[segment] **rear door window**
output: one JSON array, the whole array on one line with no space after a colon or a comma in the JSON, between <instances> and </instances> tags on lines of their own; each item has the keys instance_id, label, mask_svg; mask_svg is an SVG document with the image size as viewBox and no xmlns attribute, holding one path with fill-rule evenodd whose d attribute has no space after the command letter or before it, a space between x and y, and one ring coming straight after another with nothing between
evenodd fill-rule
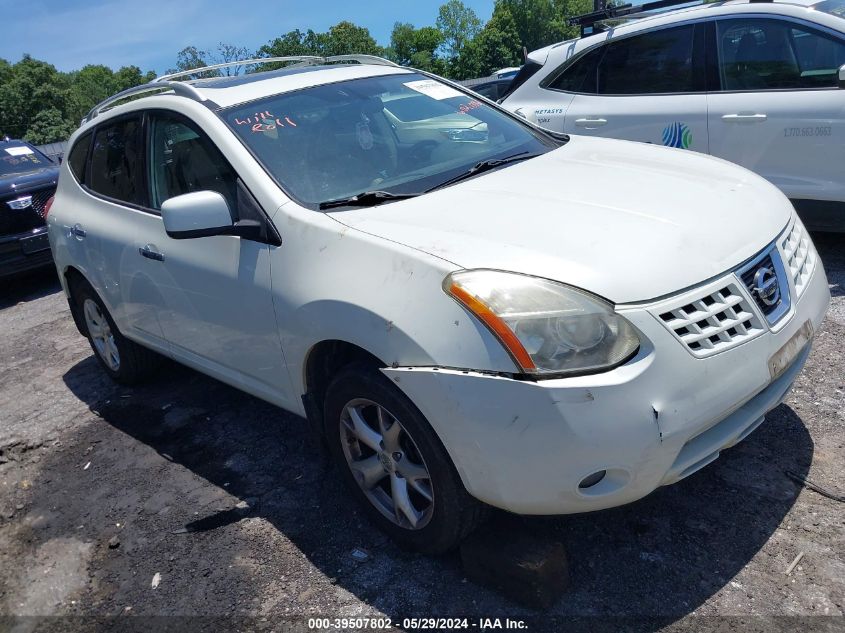
<instances>
[{"instance_id":1,"label":"rear door window","mask_svg":"<svg viewBox=\"0 0 845 633\"><path fill-rule=\"evenodd\" d=\"M607 51L601 61L598 74L598 94L651 94L696 92L697 84L694 70L695 28L694 24L677 27L662 29L610 43Z\"/></svg>"},{"instance_id":2,"label":"rear door window","mask_svg":"<svg viewBox=\"0 0 845 633\"><path fill-rule=\"evenodd\" d=\"M744 19L724 19L717 21L719 64L722 89L728 91L827 88L835 88L838 84L838 68L845 63L845 41L791 21L765 18Z\"/></svg>"},{"instance_id":3,"label":"rear door window","mask_svg":"<svg viewBox=\"0 0 845 633\"><path fill-rule=\"evenodd\" d=\"M140 118L133 117L119 120L102 126L97 129L91 151L90 173L88 175L88 187L96 193L114 200L144 207L146 201L143 184L143 147Z\"/></svg>"},{"instance_id":4,"label":"rear door window","mask_svg":"<svg viewBox=\"0 0 845 633\"><path fill-rule=\"evenodd\" d=\"M588 52L569 65L555 78L546 86L550 89L587 94L595 94L597 90L597 77L599 64L606 50L607 46L600 46Z\"/></svg>"},{"instance_id":5,"label":"rear door window","mask_svg":"<svg viewBox=\"0 0 845 633\"><path fill-rule=\"evenodd\" d=\"M682 93L703 91L703 78L696 77L696 40L695 25L685 25L677 27L662 29L599 45L565 67L545 88L583 94L624 95Z\"/></svg>"}]
</instances>

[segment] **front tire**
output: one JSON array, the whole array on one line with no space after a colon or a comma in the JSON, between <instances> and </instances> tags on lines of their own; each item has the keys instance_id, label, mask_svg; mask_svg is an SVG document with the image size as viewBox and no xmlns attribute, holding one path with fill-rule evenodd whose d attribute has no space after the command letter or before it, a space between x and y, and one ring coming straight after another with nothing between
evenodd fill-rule
<instances>
[{"instance_id":1,"label":"front tire","mask_svg":"<svg viewBox=\"0 0 845 633\"><path fill-rule=\"evenodd\" d=\"M104 304L92 287L86 281L79 281L72 287L72 296L77 312L85 326L86 335L96 358L108 375L117 382L124 385L133 385L141 382L154 372L161 359L158 354L131 341L121 334Z\"/></svg>"},{"instance_id":2,"label":"front tire","mask_svg":"<svg viewBox=\"0 0 845 633\"><path fill-rule=\"evenodd\" d=\"M467 493L444 447L427 421L411 401L374 367L363 364L354 364L340 370L327 389L324 406L325 435L334 459L345 479L374 522L401 546L428 554L442 553L455 547L484 519L486 507Z\"/></svg>"}]
</instances>

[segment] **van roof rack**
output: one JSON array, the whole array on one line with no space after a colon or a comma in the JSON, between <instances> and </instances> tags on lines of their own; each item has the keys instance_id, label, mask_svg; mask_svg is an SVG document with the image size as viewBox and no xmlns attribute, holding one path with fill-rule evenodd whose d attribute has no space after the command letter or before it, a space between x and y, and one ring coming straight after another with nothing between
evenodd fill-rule
<instances>
[{"instance_id":1,"label":"van roof rack","mask_svg":"<svg viewBox=\"0 0 845 633\"><path fill-rule=\"evenodd\" d=\"M293 62L293 66L327 65L349 63L395 66L399 65L387 59L371 55L359 54L348 55L322 56L293 56L258 58L228 62L158 76L149 83L127 89L109 97L94 106L81 121L81 125L92 120L100 114L124 99L134 96L140 96L146 93L159 93L171 91L180 96L184 96L199 102L210 102L190 81L173 81L178 77L190 76L234 66L244 66L271 63ZM252 75L269 71L260 71Z\"/></svg>"},{"instance_id":2,"label":"van roof rack","mask_svg":"<svg viewBox=\"0 0 845 633\"><path fill-rule=\"evenodd\" d=\"M612 19L635 19L640 14L667 8L687 5L691 7L705 4L705 2L696 2L696 0L656 0L639 5L626 4L617 6L612 6L575 17L570 18L568 22L570 26L581 26L581 37L603 30L596 28L588 33L587 29L601 22Z\"/></svg>"}]
</instances>

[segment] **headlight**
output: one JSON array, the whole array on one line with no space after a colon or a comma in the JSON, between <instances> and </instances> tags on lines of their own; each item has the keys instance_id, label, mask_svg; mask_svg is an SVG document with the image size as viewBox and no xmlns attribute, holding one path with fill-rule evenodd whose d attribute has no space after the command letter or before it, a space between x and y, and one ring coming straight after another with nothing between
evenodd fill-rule
<instances>
[{"instance_id":1,"label":"headlight","mask_svg":"<svg viewBox=\"0 0 845 633\"><path fill-rule=\"evenodd\" d=\"M452 273L444 279L443 289L470 310L497 336L524 372L541 375L596 372L612 368L630 357L640 346L639 335L628 321L614 312L612 306L603 300L578 289L545 279L494 270L466 270Z\"/></svg>"}]
</instances>

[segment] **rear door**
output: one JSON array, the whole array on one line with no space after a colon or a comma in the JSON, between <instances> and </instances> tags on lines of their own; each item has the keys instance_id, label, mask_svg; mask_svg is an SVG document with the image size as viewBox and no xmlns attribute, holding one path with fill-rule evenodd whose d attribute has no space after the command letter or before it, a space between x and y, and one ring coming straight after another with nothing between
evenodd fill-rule
<instances>
[{"instance_id":1,"label":"rear door","mask_svg":"<svg viewBox=\"0 0 845 633\"><path fill-rule=\"evenodd\" d=\"M564 130L569 133L601 136L632 140L706 152L708 148L707 121L707 102L704 69L704 27L700 24L685 24L642 32L619 39L613 39L585 52L547 85L549 89L575 93L565 113Z\"/></svg>"},{"instance_id":2,"label":"rear door","mask_svg":"<svg viewBox=\"0 0 845 633\"><path fill-rule=\"evenodd\" d=\"M779 187L792 199L845 200L845 90L838 89L837 71L845 62L845 42L841 36L804 22L784 17L768 16L728 17L717 19L712 32L717 56L718 90L708 95L710 144L711 153L755 171Z\"/></svg>"},{"instance_id":3,"label":"rear door","mask_svg":"<svg viewBox=\"0 0 845 633\"><path fill-rule=\"evenodd\" d=\"M159 311L164 307L161 291L146 269L145 262L137 246L158 241L161 219L147 211L148 202L144 180L144 144L141 115L137 113L110 120L98 126L94 132L86 169L79 165L72 170L81 178L86 200L74 206L73 224L66 227L69 242L76 252L75 261L84 262L86 276L98 291L123 334L161 350L167 349L159 319Z\"/></svg>"}]
</instances>

